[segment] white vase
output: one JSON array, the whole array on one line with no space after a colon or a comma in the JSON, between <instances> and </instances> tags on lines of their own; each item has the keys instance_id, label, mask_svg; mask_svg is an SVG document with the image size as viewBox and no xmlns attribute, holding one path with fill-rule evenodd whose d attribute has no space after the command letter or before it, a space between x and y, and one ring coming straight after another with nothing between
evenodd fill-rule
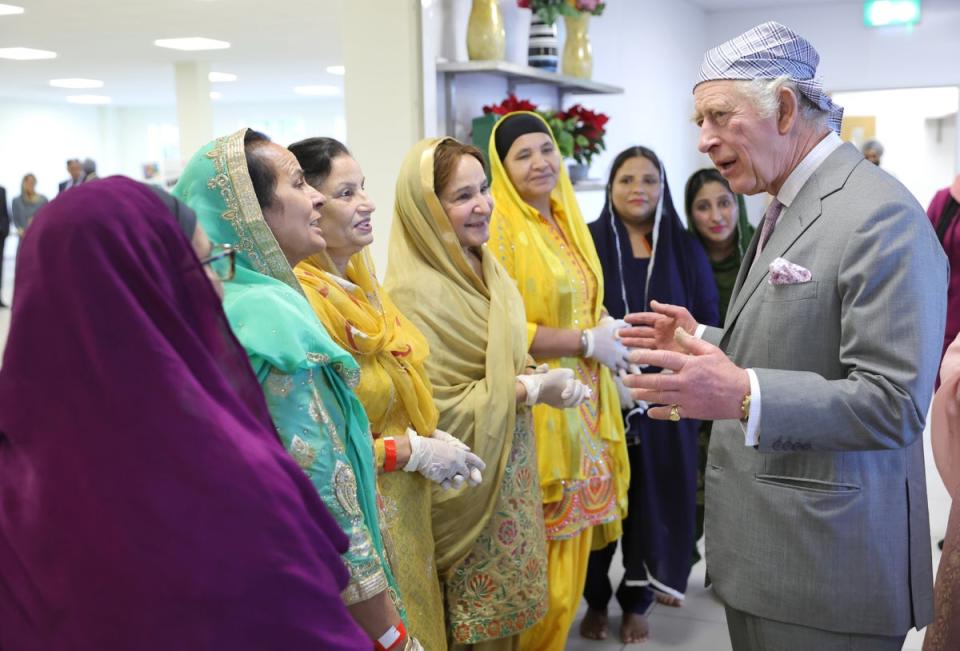
<instances>
[{"instance_id":1,"label":"white vase","mask_svg":"<svg viewBox=\"0 0 960 651\"><path fill-rule=\"evenodd\" d=\"M546 25L535 12L531 16L528 50L528 66L551 72L557 72L559 61L559 42L556 24Z\"/></svg>"},{"instance_id":2,"label":"white vase","mask_svg":"<svg viewBox=\"0 0 960 651\"><path fill-rule=\"evenodd\" d=\"M511 0L511 2L501 5L506 34L506 46L505 61L519 65L528 65L528 48L531 17L531 11L516 6L516 2Z\"/></svg>"}]
</instances>

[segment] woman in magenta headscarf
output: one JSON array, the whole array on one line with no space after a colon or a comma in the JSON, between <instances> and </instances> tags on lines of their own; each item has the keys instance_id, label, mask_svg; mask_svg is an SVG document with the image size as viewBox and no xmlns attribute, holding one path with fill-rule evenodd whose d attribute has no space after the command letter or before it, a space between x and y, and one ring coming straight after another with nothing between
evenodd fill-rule
<instances>
[{"instance_id":1,"label":"woman in magenta headscarf","mask_svg":"<svg viewBox=\"0 0 960 651\"><path fill-rule=\"evenodd\" d=\"M952 502L940 563L937 571L934 595L934 620L926 630L923 651L950 651L960 648L960 337L956 337L948 347L944 354L939 377L941 384L934 397L931 413L931 442L937 469L950 495Z\"/></svg>"},{"instance_id":2,"label":"woman in magenta headscarf","mask_svg":"<svg viewBox=\"0 0 960 651\"><path fill-rule=\"evenodd\" d=\"M348 577L338 554L348 543L307 479L277 440L259 384L231 330L198 255L209 259L212 247L186 208L166 197L177 217L152 190L128 179L113 177L60 196L43 211L25 237L17 268L16 301L0 378L0 648L21 651L56 649L166 650L171 649L363 649L370 645L339 599Z\"/></svg>"}]
</instances>

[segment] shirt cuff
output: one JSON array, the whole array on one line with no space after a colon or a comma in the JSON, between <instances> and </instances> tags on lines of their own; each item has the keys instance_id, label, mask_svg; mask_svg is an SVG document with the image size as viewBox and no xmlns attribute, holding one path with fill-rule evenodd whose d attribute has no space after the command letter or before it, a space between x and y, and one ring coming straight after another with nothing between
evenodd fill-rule
<instances>
[{"instance_id":1,"label":"shirt cuff","mask_svg":"<svg viewBox=\"0 0 960 651\"><path fill-rule=\"evenodd\" d=\"M701 339L703 334L705 331L707 326L704 324L698 324L695 330L694 335L695 338Z\"/></svg>"},{"instance_id":2,"label":"shirt cuff","mask_svg":"<svg viewBox=\"0 0 960 651\"><path fill-rule=\"evenodd\" d=\"M749 377L751 397L748 418L747 422L739 421L745 437L745 446L751 447L755 447L759 445L759 428L761 409L760 385L756 374L753 369L746 369Z\"/></svg>"}]
</instances>

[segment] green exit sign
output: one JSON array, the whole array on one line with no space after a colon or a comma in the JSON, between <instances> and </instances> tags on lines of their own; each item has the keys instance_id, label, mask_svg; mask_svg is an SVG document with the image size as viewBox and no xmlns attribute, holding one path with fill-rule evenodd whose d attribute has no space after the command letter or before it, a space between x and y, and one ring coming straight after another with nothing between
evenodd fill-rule
<instances>
[{"instance_id":1,"label":"green exit sign","mask_svg":"<svg viewBox=\"0 0 960 651\"><path fill-rule=\"evenodd\" d=\"M913 25L919 22L921 13L920 0L865 0L864 5L864 20L866 25L872 27L878 27L900 25Z\"/></svg>"}]
</instances>

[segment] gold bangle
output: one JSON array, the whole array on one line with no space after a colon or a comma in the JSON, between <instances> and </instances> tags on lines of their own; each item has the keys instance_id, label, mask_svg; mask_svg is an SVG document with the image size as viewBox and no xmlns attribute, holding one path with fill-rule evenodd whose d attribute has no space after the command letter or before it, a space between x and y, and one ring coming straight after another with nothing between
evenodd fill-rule
<instances>
[{"instance_id":1,"label":"gold bangle","mask_svg":"<svg viewBox=\"0 0 960 651\"><path fill-rule=\"evenodd\" d=\"M748 392L743 398L741 404L741 410L740 421L747 421L749 417L750 412L751 398L751 394Z\"/></svg>"}]
</instances>

